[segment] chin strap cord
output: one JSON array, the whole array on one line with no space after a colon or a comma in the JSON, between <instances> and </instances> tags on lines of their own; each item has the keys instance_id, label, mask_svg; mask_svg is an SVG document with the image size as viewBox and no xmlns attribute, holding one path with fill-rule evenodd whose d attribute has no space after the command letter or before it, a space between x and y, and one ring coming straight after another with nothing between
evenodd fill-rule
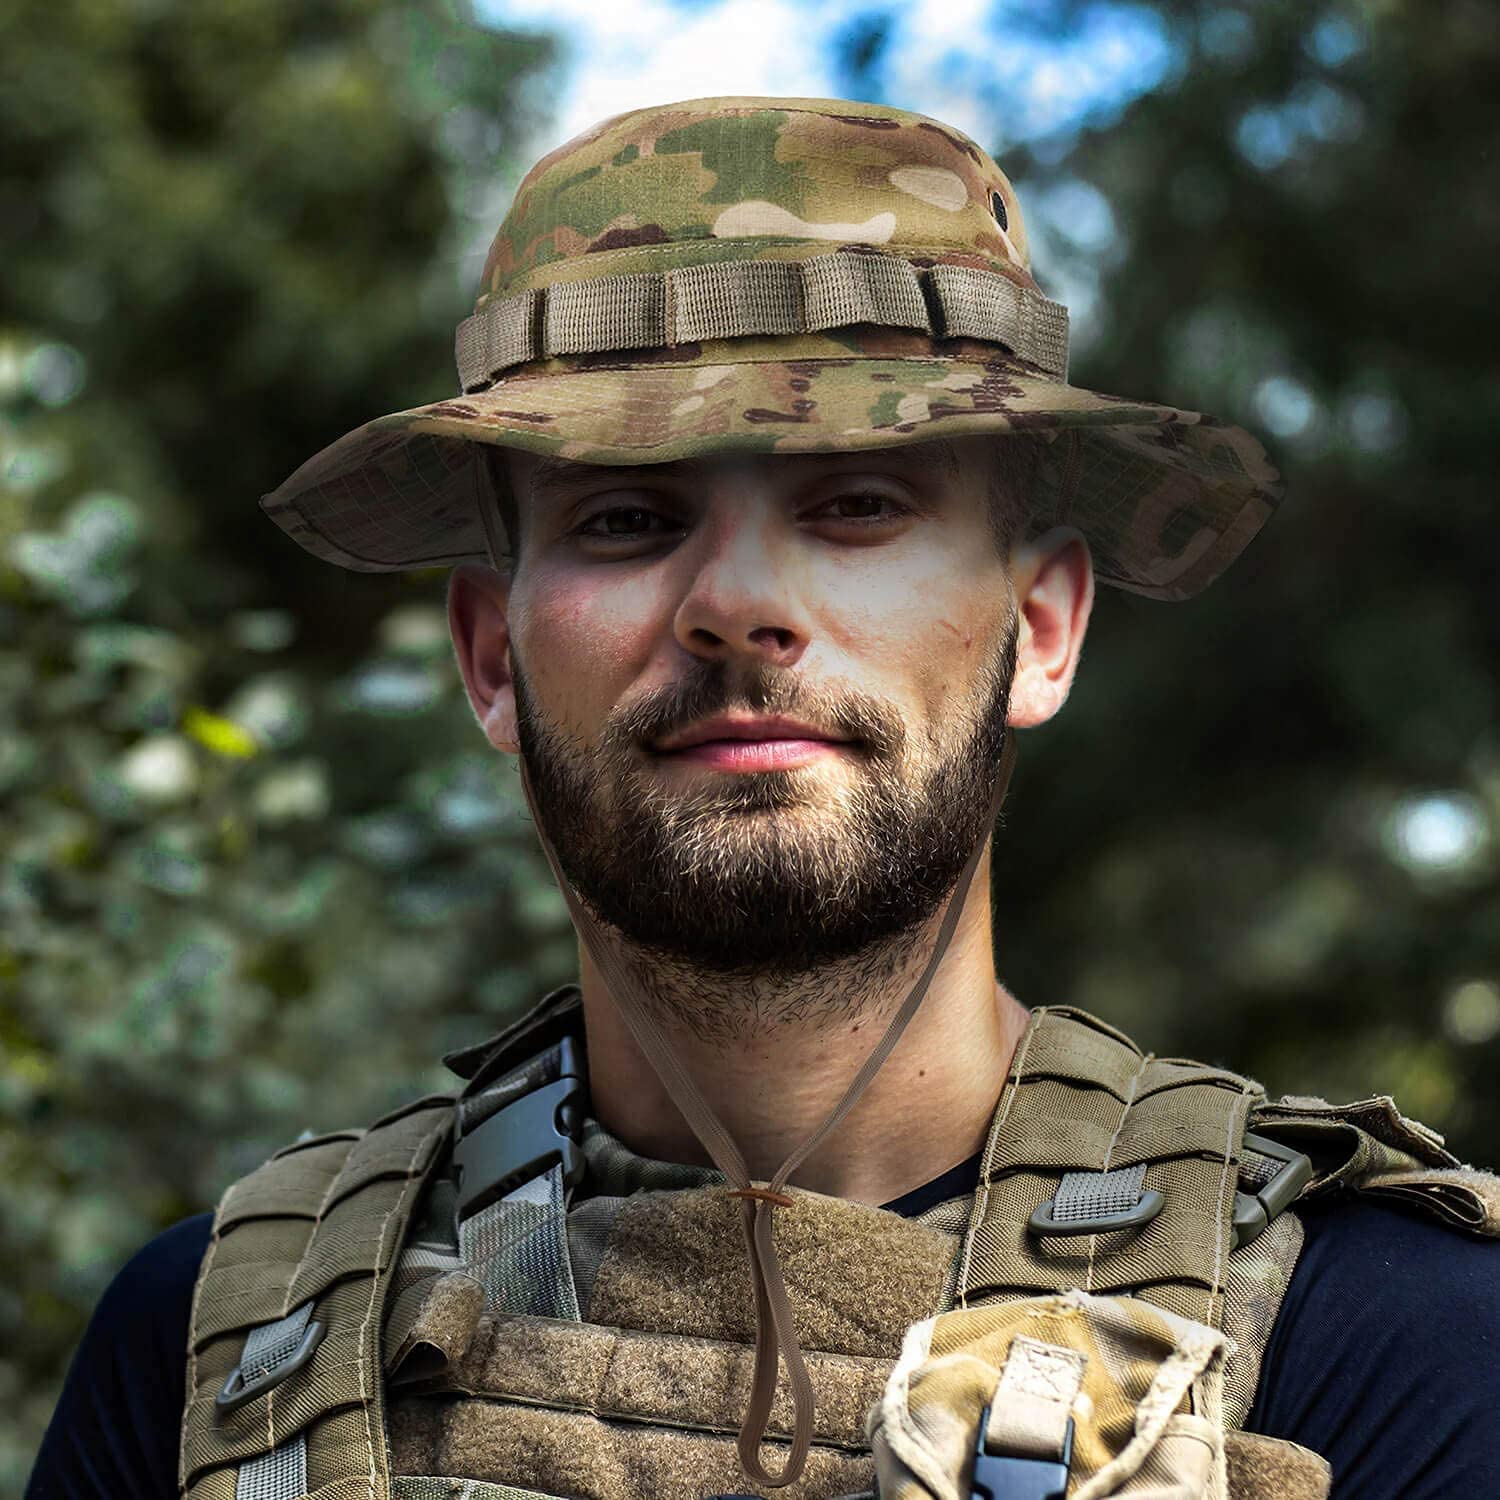
<instances>
[{"instance_id":1,"label":"chin strap cord","mask_svg":"<svg viewBox=\"0 0 1500 1500\"><path fill-rule=\"evenodd\" d=\"M565 879L556 852L544 829L523 755L520 761L521 781L543 849L574 922L630 1030L666 1090L741 1203L743 1231L755 1295L757 1318L756 1355L751 1395L738 1438L738 1454L745 1473L756 1483L775 1489L796 1482L803 1470L813 1431L814 1395L795 1331L774 1240L773 1215L777 1206L790 1206L793 1200L783 1191L790 1177L849 1113L895 1047L916 1012L951 941L986 839L981 838L967 861L948 904L933 950L924 970L837 1105L814 1132L784 1162L767 1185L752 1184L740 1150L676 1056L645 1004L624 962ZM786 1362L795 1413L791 1449L781 1472L770 1474L760 1463L760 1449L768 1423L778 1376L778 1356ZM986 838L995 827L1015 765L1015 735L1011 730L1005 736L998 780L986 825Z\"/></svg>"}]
</instances>

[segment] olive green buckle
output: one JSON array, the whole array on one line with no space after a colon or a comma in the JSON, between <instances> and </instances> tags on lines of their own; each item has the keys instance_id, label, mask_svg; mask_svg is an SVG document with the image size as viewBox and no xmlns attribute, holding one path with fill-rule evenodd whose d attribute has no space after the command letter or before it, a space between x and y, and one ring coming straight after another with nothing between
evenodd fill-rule
<instances>
[{"instance_id":1,"label":"olive green buckle","mask_svg":"<svg viewBox=\"0 0 1500 1500\"><path fill-rule=\"evenodd\" d=\"M1307 1155L1259 1134L1248 1132L1243 1137L1244 1148L1282 1163L1275 1175L1252 1194L1238 1190L1235 1197L1232 1221L1233 1235L1231 1249L1237 1249L1253 1241L1269 1224L1294 1201L1313 1176L1313 1165Z\"/></svg>"}]
</instances>

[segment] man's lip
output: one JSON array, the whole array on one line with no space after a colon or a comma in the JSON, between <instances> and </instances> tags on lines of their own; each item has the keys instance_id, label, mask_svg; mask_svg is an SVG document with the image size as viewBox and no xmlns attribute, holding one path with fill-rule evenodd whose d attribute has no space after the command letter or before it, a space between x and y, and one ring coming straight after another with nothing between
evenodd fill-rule
<instances>
[{"instance_id":1,"label":"man's lip","mask_svg":"<svg viewBox=\"0 0 1500 1500\"><path fill-rule=\"evenodd\" d=\"M844 743L843 737L833 735L796 720L779 717L756 719L723 718L704 721L659 742L653 748L660 752L670 752L713 741L728 740L760 740L783 739L815 740Z\"/></svg>"}]
</instances>

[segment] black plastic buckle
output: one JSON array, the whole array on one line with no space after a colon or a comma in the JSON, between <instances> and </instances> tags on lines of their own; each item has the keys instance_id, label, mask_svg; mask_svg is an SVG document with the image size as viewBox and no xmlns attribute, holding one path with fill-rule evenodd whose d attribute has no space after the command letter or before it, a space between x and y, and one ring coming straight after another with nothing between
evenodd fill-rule
<instances>
[{"instance_id":1,"label":"black plastic buckle","mask_svg":"<svg viewBox=\"0 0 1500 1500\"><path fill-rule=\"evenodd\" d=\"M325 1326L319 1321L312 1321L307 1326L297 1348L289 1358L273 1368L263 1366L247 1377L244 1372L243 1360L229 1375L215 1398L216 1412L222 1417L238 1409L279 1384L307 1364L326 1332Z\"/></svg>"},{"instance_id":2,"label":"black plastic buckle","mask_svg":"<svg viewBox=\"0 0 1500 1500\"><path fill-rule=\"evenodd\" d=\"M561 1163L565 1187L571 1188L581 1180L586 1162L574 1135L585 1084L571 1037L559 1042L561 1076L513 1100L455 1143L452 1159L458 1175L457 1212L461 1221Z\"/></svg>"},{"instance_id":3,"label":"black plastic buckle","mask_svg":"<svg viewBox=\"0 0 1500 1500\"><path fill-rule=\"evenodd\" d=\"M1048 1200L1034 1210L1028 1221L1028 1227L1039 1235L1068 1236L1091 1235L1138 1227L1149 1222L1159 1214L1164 1204L1163 1194L1151 1189L1142 1189L1137 1203L1128 1209L1084 1218L1057 1219L1053 1217L1054 1200Z\"/></svg>"},{"instance_id":4,"label":"black plastic buckle","mask_svg":"<svg viewBox=\"0 0 1500 1500\"><path fill-rule=\"evenodd\" d=\"M1248 1132L1243 1137L1244 1145L1258 1154L1280 1161L1282 1165L1274 1177L1253 1195L1237 1190L1234 1202L1232 1222L1233 1234L1231 1248L1236 1249L1251 1242L1283 1211L1294 1201L1313 1176L1313 1165L1307 1155L1261 1135Z\"/></svg>"},{"instance_id":5,"label":"black plastic buckle","mask_svg":"<svg viewBox=\"0 0 1500 1500\"><path fill-rule=\"evenodd\" d=\"M986 1406L980 1419L972 1485L973 1500L1065 1500L1071 1463L1075 1422L1068 1418L1061 1456L1057 1461L991 1453L987 1450L985 1437L991 1408Z\"/></svg>"}]
</instances>

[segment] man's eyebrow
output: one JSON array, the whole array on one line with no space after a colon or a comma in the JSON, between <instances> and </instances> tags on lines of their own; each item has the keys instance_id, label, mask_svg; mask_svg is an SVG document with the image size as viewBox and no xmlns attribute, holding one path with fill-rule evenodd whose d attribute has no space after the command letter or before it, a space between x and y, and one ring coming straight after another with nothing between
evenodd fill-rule
<instances>
[{"instance_id":1,"label":"man's eyebrow","mask_svg":"<svg viewBox=\"0 0 1500 1500\"><path fill-rule=\"evenodd\" d=\"M962 467L959 455L952 442L947 439L938 439L926 444L943 465L947 478L954 481L960 477Z\"/></svg>"},{"instance_id":2,"label":"man's eyebrow","mask_svg":"<svg viewBox=\"0 0 1500 1500\"><path fill-rule=\"evenodd\" d=\"M645 479L673 474L691 474L704 466L699 461L690 459L658 464L603 465L551 457L542 457L536 461L531 473L530 486L534 494L546 490L565 489L592 482L603 472L634 476Z\"/></svg>"},{"instance_id":3,"label":"man's eyebrow","mask_svg":"<svg viewBox=\"0 0 1500 1500\"><path fill-rule=\"evenodd\" d=\"M602 470L636 477L641 481L672 476L688 479L708 466L706 460L691 458L652 464L628 465L600 465L543 455L536 460L529 479L532 495L566 491L594 481ZM865 449L841 449L767 456L794 458L832 467L864 457L878 463L902 469L926 469L935 458L949 480L958 478L962 468L957 450L948 439L929 439L918 445L904 444Z\"/></svg>"}]
</instances>

